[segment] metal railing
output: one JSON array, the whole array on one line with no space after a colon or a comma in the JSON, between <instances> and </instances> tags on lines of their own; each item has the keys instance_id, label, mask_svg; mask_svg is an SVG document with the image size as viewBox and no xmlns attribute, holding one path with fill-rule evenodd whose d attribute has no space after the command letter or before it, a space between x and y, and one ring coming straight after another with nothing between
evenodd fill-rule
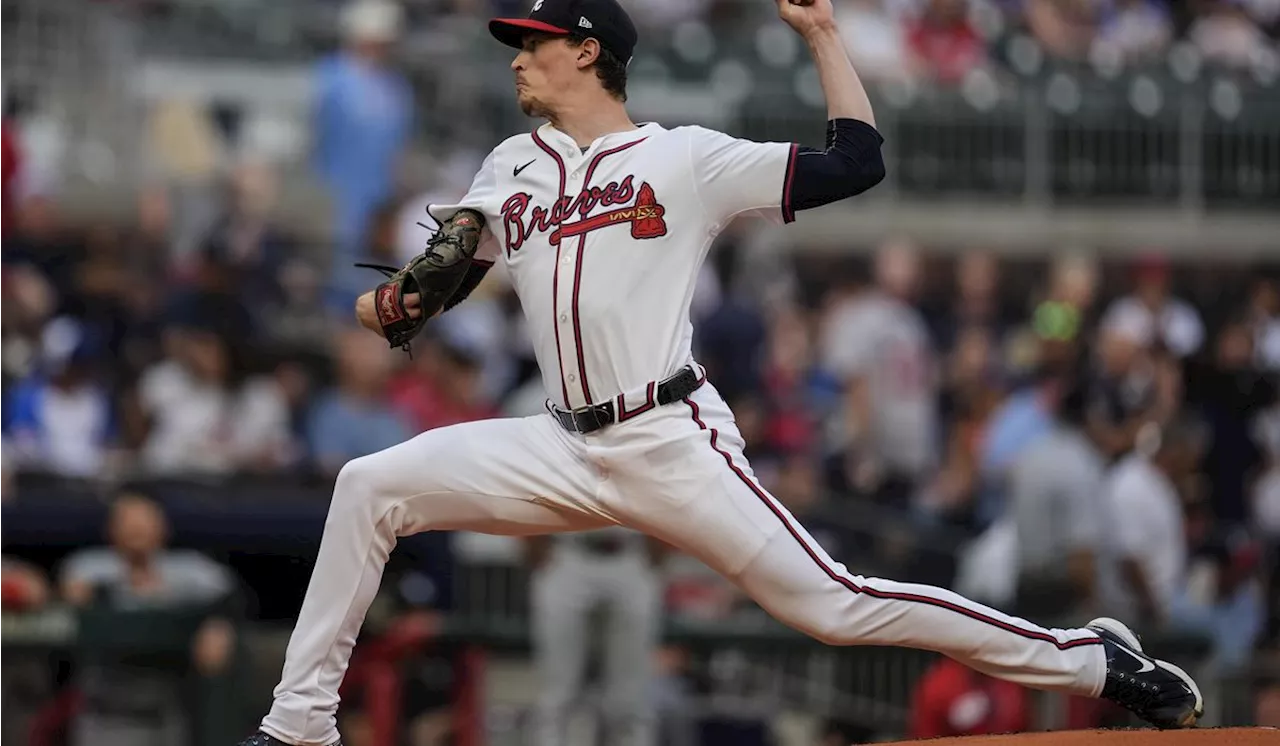
<instances>
[{"instance_id":1,"label":"metal railing","mask_svg":"<svg viewBox=\"0 0 1280 746\"><path fill-rule=\"evenodd\" d=\"M1156 226L1177 226L1172 234L1141 239L1168 243L1172 238L1199 246L1227 232L1225 242L1255 252L1266 250L1280 198L1280 87L1274 70L1230 71L1186 63L1188 51L1180 46L1155 67L1120 71L1045 61L1019 68L1003 50L1035 48L1032 39L1016 37L992 43L992 64L973 71L958 86L938 87L922 82L870 82L889 167L887 181L866 199L916 212L893 220L910 223L942 202L995 204L1023 223L1019 240L1044 234L1075 235L1083 219L1072 218L1048 232L1035 221L1072 214L1070 210L1130 208L1154 211ZM306 132L307 66L335 43L336 5L282 0L267 11L239 0L185 0L159 4L166 12L142 18L117 4L15 2L6 6L5 55L6 78L49 87L45 96L67 120L77 156L63 163L70 176L111 184L89 198L102 201L138 185L148 129L138 126L148 96L169 95L145 90L142 71L180 62L189 71L226 73L184 76L177 89L184 98L271 109L267 118L286 119ZM696 19L667 33L649 32L630 67L631 111L636 118L669 124L700 123L753 139L821 144L825 109L812 66L799 49L778 53L789 35L764 33L776 20L745 12L709 27ZM418 150L443 160L460 149L486 151L502 138L533 126L516 108L511 91L510 50L491 41L478 17L419 14L406 30L398 60L416 89ZM288 194L310 194L316 184L299 163L286 163ZM944 235L976 233L971 240L997 243L1000 237L950 223L936 230ZM686 31L699 28L714 42L710 55L695 54ZM1115 230L1100 223L1080 240L1105 245ZM263 99L263 79L290 89ZM1242 210L1250 213L1248 226L1234 218ZM299 158L306 148L296 148L283 158Z\"/></svg>"}]
</instances>

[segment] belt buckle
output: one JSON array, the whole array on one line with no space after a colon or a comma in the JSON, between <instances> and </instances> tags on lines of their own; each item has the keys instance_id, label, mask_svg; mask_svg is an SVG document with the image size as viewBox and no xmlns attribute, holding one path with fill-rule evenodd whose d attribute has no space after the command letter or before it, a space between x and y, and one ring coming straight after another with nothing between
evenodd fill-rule
<instances>
[{"instance_id":1,"label":"belt buckle","mask_svg":"<svg viewBox=\"0 0 1280 746\"><path fill-rule=\"evenodd\" d=\"M553 413L561 427L567 431L573 433L578 433L579 431L577 420L572 410L566 410L552 404Z\"/></svg>"},{"instance_id":2,"label":"belt buckle","mask_svg":"<svg viewBox=\"0 0 1280 746\"><path fill-rule=\"evenodd\" d=\"M582 414L589 415L590 420L591 431L598 430L608 425L613 424L612 410L610 403L606 403L597 405L590 405L584 408L586 411ZM584 428L583 432L588 432Z\"/></svg>"}]
</instances>

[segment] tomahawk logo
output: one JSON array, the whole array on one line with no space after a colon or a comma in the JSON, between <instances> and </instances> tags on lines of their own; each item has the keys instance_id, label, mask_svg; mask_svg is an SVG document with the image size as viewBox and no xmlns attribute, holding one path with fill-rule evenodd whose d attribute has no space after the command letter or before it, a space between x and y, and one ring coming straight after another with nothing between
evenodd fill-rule
<instances>
[{"instance_id":1,"label":"tomahawk logo","mask_svg":"<svg viewBox=\"0 0 1280 746\"><path fill-rule=\"evenodd\" d=\"M571 223L564 223L549 236L549 242L553 245L557 245L565 238L583 234L612 225L622 223L630 225L632 239L648 239L659 238L667 234L667 226L664 219L665 207L658 202L651 186L646 182L639 187L634 205L605 212Z\"/></svg>"}]
</instances>

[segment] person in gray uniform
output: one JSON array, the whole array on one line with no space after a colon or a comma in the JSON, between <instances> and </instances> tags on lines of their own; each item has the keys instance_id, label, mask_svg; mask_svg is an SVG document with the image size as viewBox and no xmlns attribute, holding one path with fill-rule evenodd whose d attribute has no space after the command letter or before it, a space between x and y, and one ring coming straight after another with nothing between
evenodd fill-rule
<instances>
[{"instance_id":1,"label":"person in gray uniform","mask_svg":"<svg viewBox=\"0 0 1280 746\"><path fill-rule=\"evenodd\" d=\"M536 715L536 746L565 746L569 721L582 692L593 641L601 638L602 719L605 743L618 746L651 746L655 741L656 721L651 693L653 655L661 639L662 585L657 566L662 547L638 532L613 527L585 532L529 539L527 545L533 570L531 597L535 664L540 678L541 692Z\"/></svg>"}]
</instances>

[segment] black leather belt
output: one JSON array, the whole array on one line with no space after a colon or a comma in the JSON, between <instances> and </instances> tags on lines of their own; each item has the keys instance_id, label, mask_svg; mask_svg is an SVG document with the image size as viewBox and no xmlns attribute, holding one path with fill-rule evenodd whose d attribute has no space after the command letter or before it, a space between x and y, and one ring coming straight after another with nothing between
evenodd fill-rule
<instances>
[{"instance_id":1,"label":"black leather belt","mask_svg":"<svg viewBox=\"0 0 1280 746\"><path fill-rule=\"evenodd\" d=\"M566 431L585 434L599 430L616 422L622 422L659 406L665 405L682 399L697 390L705 381L692 366L685 366L679 372L660 382L649 384L645 403L631 410L627 410L622 395L603 403L566 411L554 405L549 406L551 413Z\"/></svg>"}]
</instances>

